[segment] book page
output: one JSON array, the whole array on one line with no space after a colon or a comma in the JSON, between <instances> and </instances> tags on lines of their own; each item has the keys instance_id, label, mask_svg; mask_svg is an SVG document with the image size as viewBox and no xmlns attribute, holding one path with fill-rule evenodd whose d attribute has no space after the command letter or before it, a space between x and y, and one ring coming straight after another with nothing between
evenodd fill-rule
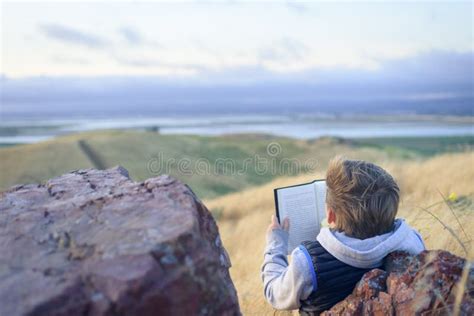
<instances>
[{"instance_id":1,"label":"book page","mask_svg":"<svg viewBox=\"0 0 474 316\"><path fill-rule=\"evenodd\" d=\"M289 253L303 241L308 240L314 240L319 232L319 225L317 211L317 204L314 183L279 189L277 190L279 215L281 224L286 216L290 219L289 239L288 252Z\"/></svg>"},{"instance_id":2,"label":"book page","mask_svg":"<svg viewBox=\"0 0 474 316\"><path fill-rule=\"evenodd\" d=\"M318 222L320 226L322 221L326 216L326 182L324 181L317 181L313 183L315 188L314 188L316 195L316 203L318 218ZM319 234L319 229L318 232Z\"/></svg>"}]
</instances>

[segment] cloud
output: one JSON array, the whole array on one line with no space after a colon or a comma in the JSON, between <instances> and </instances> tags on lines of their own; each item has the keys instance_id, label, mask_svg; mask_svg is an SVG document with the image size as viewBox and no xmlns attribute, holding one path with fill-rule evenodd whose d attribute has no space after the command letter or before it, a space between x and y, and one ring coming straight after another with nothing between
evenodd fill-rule
<instances>
[{"instance_id":1,"label":"cloud","mask_svg":"<svg viewBox=\"0 0 474 316\"><path fill-rule=\"evenodd\" d=\"M286 4L287 8L301 14L306 12L309 11L309 7L303 3L295 1L287 1Z\"/></svg>"},{"instance_id":2,"label":"cloud","mask_svg":"<svg viewBox=\"0 0 474 316\"><path fill-rule=\"evenodd\" d=\"M85 46L91 48L102 48L107 45L107 41L100 37L93 34L88 33L67 26L56 24L39 24L39 30L48 37L62 42L75 44Z\"/></svg>"},{"instance_id":3,"label":"cloud","mask_svg":"<svg viewBox=\"0 0 474 316\"><path fill-rule=\"evenodd\" d=\"M118 29L118 32L121 37L130 45L135 46L146 46L152 48L163 48L163 46L159 43L153 40L150 40L144 37L140 31L139 31L135 28L128 26L122 26L122 27Z\"/></svg>"},{"instance_id":4,"label":"cloud","mask_svg":"<svg viewBox=\"0 0 474 316\"><path fill-rule=\"evenodd\" d=\"M259 50L259 58L263 61L271 61L288 62L297 61L303 58L307 54L309 50L307 46L299 40L293 38L285 37L270 45Z\"/></svg>"},{"instance_id":5,"label":"cloud","mask_svg":"<svg viewBox=\"0 0 474 316\"><path fill-rule=\"evenodd\" d=\"M116 62L122 65L130 66L135 67L141 67L145 68L154 67L159 67L163 66L163 63L158 60L154 59L144 58L135 58L123 57L115 55L113 58L114 58Z\"/></svg>"},{"instance_id":6,"label":"cloud","mask_svg":"<svg viewBox=\"0 0 474 316\"><path fill-rule=\"evenodd\" d=\"M54 63L63 64L69 64L84 65L88 65L92 63L88 60L88 59L80 57L69 56L61 55L54 55L51 59Z\"/></svg>"},{"instance_id":7,"label":"cloud","mask_svg":"<svg viewBox=\"0 0 474 316\"><path fill-rule=\"evenodd\" d=\"M139 44L143 44L144 42L142 35L135 29L130 27L123 27L119 29L119 31L120 35L130 44L135 44L133 45Z\"/></svg>"},{"instance_id":8,"label":"cloud","mask_svg":"<svg viewBox=\"0 0 474 316\"><path fill-rule=\"evenodd\" d=\"M189 76L193 76L206 71L207 69L203 66L192 64L174 63L164 62L159 59L146 57L128 56L127 57L118 55L111 54L112 58L119 64L125 66L132 67L136 69L153 69L157 73L173 77Z\"/></svg>"},{"instance_id":9,"label":"cloud","mask_svg":"<svg viewBox=\"0 0 474 316\"><path fill-rule=\"evenodd\" d=\"M408 58L402 58L385 62L383 70L387 75L397 76L399 78L425 80L431 81L436 80L441 83L450 82L467 82L474 83L474 51L462 52L457 52L441 50L422 53Z\"/></svg>"},{"instance_id":10,"label":"cloud","mask_svg":"<svg viewBox=\"0 0 474 316\"><path fill-rule=\"evenodd\" d=\"M384 62L379 69L373 71L345 67L333 68L315 68L301 72L285 73L274 73L262 65L244 66L222 69L206 69L199 66L161 62L159 57L155 59L130 55L121 62L137 68L133 70L151 69L153 75L119 76L115 75L94 77L83 76L73 77L43 77L16 79L2 79L2 100L10 102L13 115L19 106L44 103L55 113L61 111L66 114L70 111L103 111L105 107L111 113L117 109L136 111L132 106L142 103L142 110L154 109L155 113L170 111L170 101L177 105L172 109L189 114L196 111L274 111L281 113L288 111L333 111L340 113L355 111L361 113L380 113L380 111L433 114L437 113L472 115L472 105L474 101L473 80L474 52L464 52L433 51L418 55ZM65 105L64 100L81 105L72 110ZM52 109L48 104L56 104Z\"/></svg>"}]
</instances>

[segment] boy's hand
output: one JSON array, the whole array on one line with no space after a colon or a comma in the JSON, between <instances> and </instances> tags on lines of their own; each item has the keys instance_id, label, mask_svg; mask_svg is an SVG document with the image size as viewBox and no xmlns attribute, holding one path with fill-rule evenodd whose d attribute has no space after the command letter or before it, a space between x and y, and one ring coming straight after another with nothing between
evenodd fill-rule
<instances>
[{"instance_id":1,"label":"boy's hand","mask_svg":"<svg viewBox=\"0 0 474 316\"><path fill-rule=\"evenodd\" d=\"M272 215L272 221L270 225L269 225L267 229L267 233L269 233L274 229L282 229L288 232L290 223L289 222L289 218L286 217L283 221L283 224L281 225L279 224L277 219L275 215Z\"/></svg>"}]
</instances>

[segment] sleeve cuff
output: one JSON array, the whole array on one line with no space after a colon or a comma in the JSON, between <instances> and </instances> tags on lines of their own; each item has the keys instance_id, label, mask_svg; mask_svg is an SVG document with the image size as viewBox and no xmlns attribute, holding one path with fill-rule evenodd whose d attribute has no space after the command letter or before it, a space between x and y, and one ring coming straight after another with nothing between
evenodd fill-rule
<instances>
[{"instance_id":1,"label":"sleeve cuff","mask_svg":"<svg viewBox=\"0 0 474 316\"><path fill-rule=\"evenodd\" d=\"M266 236L267 242L266 252L269 253L275 253L277 252L285 255L286 257L288 250L288 240L289 236L288 232L282 229L273 229L273 230L269 232Z\"/></svg>"}]
</instances>

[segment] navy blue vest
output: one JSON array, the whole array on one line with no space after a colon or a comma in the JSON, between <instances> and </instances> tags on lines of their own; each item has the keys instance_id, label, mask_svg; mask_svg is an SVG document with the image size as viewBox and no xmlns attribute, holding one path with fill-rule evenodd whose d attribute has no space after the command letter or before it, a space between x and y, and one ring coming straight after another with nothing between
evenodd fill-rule
<instances>
[{"instance_id":1,"label":"navy blue vest","mask_svg":"<svg viewBox=\"0 0 474 316\"><path fill-rule=\"evenodd\" d=\"M310 256L314 270L316 274L317 289L311 293L307 299L301 301L300 311L300 315L317 315L329 309L337 303L351 294L355 286L365 273L372 269L362 269L351 266L342 262L337 259L324 249L318 241L305 241L302 244L306 249Z\"/></svg>"}]
</instances>

